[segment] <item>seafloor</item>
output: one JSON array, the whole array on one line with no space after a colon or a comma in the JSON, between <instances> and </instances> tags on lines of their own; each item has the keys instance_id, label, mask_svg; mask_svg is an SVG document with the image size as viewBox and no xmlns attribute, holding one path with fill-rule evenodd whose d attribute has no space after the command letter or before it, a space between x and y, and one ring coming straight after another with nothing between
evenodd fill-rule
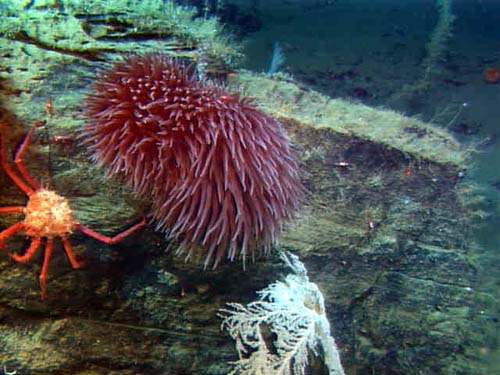
<instances>
[{"instance_id":1,"label":"seafloor","mask_svg":"<svg viewBox=\"0 0 500 375\"><path fill-rule=\"evenodd\" d=\"M474 89L484 86L481 76L471 83L457 72L453 82L444 81L442 55L435 61L426 60L425 44L438 18L433 0L421 5L428 16L423 23L399 25L404 15L415 12L402 6L352 4L348 1L313 1L310 8L298 2L269 1L270 8L254 1L249 9L239 2L223 2L234 7L207 9L232 22L232 31L247 42L243 47L230 39L214 19L192 18L196 14L161 1L8 1L0 5L0 82L2 119L8 122L9 156L34 120L45 120L25 158L27 166L39 180L69 199L79 221L109 235L137 220L148 205L147 199L138 199L119 182L106 179L103 172L94 168L73 135L82 124L82 100L97 69L126 52L160 51L196 62L206 61L208 75L254 98L261 108L283 122L301 159L308 196L298 218L287 229L279 246L298 255L324 295L327 313L347 374L494 374L497 339L498 291L491 287L499 279L485 273L485 259L493 258L476 234L485 230L485 217L496 215L491 202L496 196L472 176L480 145L453 131L453 124L471 124L475 109L462 114L463 103L474 104ZM0 254L0 368L20 374L201 374L227 374L237 357L233 342L221 328L217 311L228 302L248 303L256 298L255 293L288 273L276 253L243 267L238 261L206 272L197 264L175 256L173 246L152 225L111 247L77 233L70 238L75 250L85 261L85 268L72 270L58 244L50 263L47 298L40 301L38 278L42 257L21 265ZM354 51L368 47L347 48L345 34L359 35L361 25L372 36L385 29L377 50L355 60ZM26 198L5 174L0 172L0 206L22 205ZM290 59L278 74L266 75L266 62L277 39ZM454 85L456 97L447 104L437 88L465 81L471 100L464 100ZM396 50L422 44L419 55L404 54L409 60L394 59L401 67L388 67L389 44ZM344 21L320 32L311 26L321 15ZM17 235L4 243L9 250L26 248L30 240ZM433 124L429 102L441 107L445 128ZM320 352L307 374L324 374ZM19 219L11 214L0 214L0 230ZM308 24L293 40L290 22ZM432 75L421 74L419 60L433 67ZM498 85L485 85L487 92L498 100ZM375 41L359 37L350 43L374 46ZM306 36L325 45L313 49ZM406 116L388 108L391 103L394 109L418 116ZM447 47L456 40L442 39Z\"/></svg>"}]
</instances>

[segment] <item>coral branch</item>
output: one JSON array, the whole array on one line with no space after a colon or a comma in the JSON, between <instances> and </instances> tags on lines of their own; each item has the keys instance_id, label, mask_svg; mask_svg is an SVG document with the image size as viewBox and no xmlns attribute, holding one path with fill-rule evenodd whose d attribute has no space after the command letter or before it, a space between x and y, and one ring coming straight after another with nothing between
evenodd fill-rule
<instances>
[{"instance_id":1,"label":"coral branch","mask_svg":"<svg viewBox=\"0 0 500 375\"><path fill-rule=\"evenodd\" d=\"M289 254L283 256L294 272L286 277L284 281L279 281L259 292L260 299L245 306L235 303L228 304L228 309L220 309L220 315L223 319L222 326L236 342L239 360L233 363L233 368L229 375L305 375L310 351L318 356L318 348L322 347L323 359L330 375L343 375L344 373L334 339L330 335L330 326L326 317L323 297L316 284L310 282L304 266L296 256Z\"/></svg>"}]
</instances>

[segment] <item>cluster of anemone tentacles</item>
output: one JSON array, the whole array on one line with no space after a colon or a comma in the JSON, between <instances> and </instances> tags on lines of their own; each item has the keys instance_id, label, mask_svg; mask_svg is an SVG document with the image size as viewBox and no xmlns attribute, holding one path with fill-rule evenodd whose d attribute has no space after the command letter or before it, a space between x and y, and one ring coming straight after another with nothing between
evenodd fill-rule
<instances>
[{"instance_id":1,"label":"cluster of anemone tentacles","mask_svg":"<svg viewBox=\"0 0 500 375\"><path fill-rule=\"evenodd\" d=\"M199 80L174 59L161 54L132 55L101 71L86 101L85 110L86 122L81 135L95 162L106 169L109 175L123 177L135 191L152 199L152 212L158 228L180 241L180 248L190 254L196 249L205 249L205 266L216 265L225 257L232 259L267 251L279 235L283 222L289 219L298 206L303 189L299 177L298 163L291 149L289 140L280 123L254 106L249 99L228 93L218 87Z\"/></svg>"}]
</instances>

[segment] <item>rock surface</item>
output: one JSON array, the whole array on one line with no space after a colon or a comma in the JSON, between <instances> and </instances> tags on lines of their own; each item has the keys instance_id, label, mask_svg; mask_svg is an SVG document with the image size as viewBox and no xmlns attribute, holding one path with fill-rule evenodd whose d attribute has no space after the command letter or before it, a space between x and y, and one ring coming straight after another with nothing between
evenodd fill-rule
<instances>
[{"instance_id":1,"label":"rock surface","mask_svg":"<svg viewBox=\"0 0 500 375\"><path fill-rule=\"evenodd\" d=\"M479 214L467 203L473 191L460 179L466 167L466 154L447 133L399 114L327 98L282 77L271 78L242 71L229 83L256 98L262 108L281 120L287 129L302 160L308 195L301 215L287 229L280 246L298 254L308 268L310 279L320 286L347 373L368 374L477 374L484 327L491 322L483 321L481 310L490 303L488 295L475 292L474 244L469 241L473 215ZM41 257L22 265L0 256L0 364L24 374L226 374L236 353L228 336L219 329L218 309L228 302L247 302L256 298L254 293L288 272L275 255L248 265L244 272L238 261L207 272L165 250L169 243L151 226L110 247L76 232L70 240L86 267L76 271L70 267L58 243L49 268L47 299L40 301L38 281ZM216 24L191 21L169 5L160 9L161 1L148 1L149 8L126 8L105 5L112 2L88 1L76 6L72 1L38 1L1 8L0 79L2 118L8 122L7 146L12 152L33 120L45 120L25 158L30 172L46 185L69 198L77 219L94 229L110 235L132 224L147 207L147 199L142 201L92 167L73 136L80 123L81 100L97 66L126 51L142 52L176 46L167 51L194 60L207 56L208 70L218 75L238 53L226 45L196 43ZM0 206L25 204L25 197L4 173L0 173ZM9 252L25 248L30 240L19 236L5 242ZM1 230L20 219L13 214L0 214ZM146 14L164 15L163 22L143 23ZM178 13L177 23L165 21Z\"/></svg>"}]
</instances>

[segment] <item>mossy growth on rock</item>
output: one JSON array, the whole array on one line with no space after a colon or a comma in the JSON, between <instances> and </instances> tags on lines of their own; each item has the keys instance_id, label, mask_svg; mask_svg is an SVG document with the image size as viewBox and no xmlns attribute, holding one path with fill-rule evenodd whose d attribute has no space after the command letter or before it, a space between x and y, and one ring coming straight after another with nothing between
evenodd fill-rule
<instances>
[{"instance_id":1,"label":"mossy growth on rock","mask_svg":"<svg viewBox=\"0 0 500 375\"><path fill-rule=\"evenodd\" d=\"M235 44L221 33L221 27L215 18L195 18L195 9L178 6L172 1L149 0L145 1L132 1L118 0L108 1L96 0L84 1L62 0L54 1L39 0L35 1L10 1L0 8L1 19L0 26L0 34L9 40L25 42L46 49L91 60L108 60L111 54L153 50L161 50L165 53L170 52L178 56L194 57L214 63L218 62L223 67L233 66L241 56Z\"/></svg>"}]
</instances>

